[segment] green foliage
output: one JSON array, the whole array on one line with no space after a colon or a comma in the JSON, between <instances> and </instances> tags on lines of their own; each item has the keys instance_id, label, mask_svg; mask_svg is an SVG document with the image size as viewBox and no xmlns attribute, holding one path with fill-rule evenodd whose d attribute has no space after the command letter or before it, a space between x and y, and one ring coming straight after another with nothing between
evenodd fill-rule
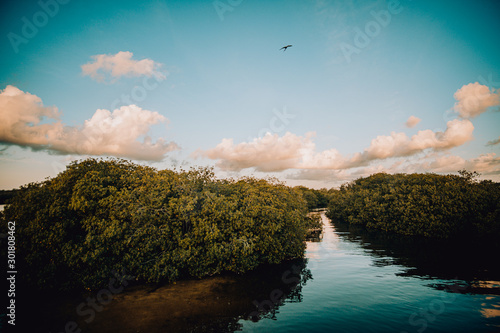
<instances>
[{"instance_id":1,"label":"green foliage","mask_svg":"<svg viewBox=\"0 0 500 333\"><path fill-rule=\"evenodd\" d=\"M16 221L17 250L24 277L32 284L40 288L66 289L71 288L97 288L108 281L112 270L125 271L142 282L172 281L187 276L199 277L216 274L224 271L245 272L263 263L278 263L287 259L304 257L307 204L295 190L275 181L246 178L238 180L217 180L210 169L194 169L187 171L158 170L123 160L104 160L88 159L73 163L55 178L22 187L5 211L4 220Z\"/></svg>"},{"instance_id":2,"label":"green foliage","mask_svg":"<svg viewBox=\"0 0 500 333\"><path fill-rule=\"evenodd\" d=\"M330 196L330 192L326 189L323 188L319 190L313 189L308 188L303 186L296 186L295 189L300 193L307 202L307 206L309 210L321 208L326 208L328 204Z\"/></svg>"},{"instance_id":3,"label":"green foliage","mask_svg":"<svg viewBox=\"0 0 500 333\"><path fill-rule=\"evenodd\" d=\"M307 216L306 225L307 229L320 229L323 227L323 223L321 218L321 214L318 212L310 212Z\"/></svg>"},{"instance_id":4,"label":"green foliage","mask_svg":"<svg viewBox=\"0 0 500 333\"><path fill-rule=\"evenodd\" d=\"M361 178L344 185L337 191L333 192L327 215L331 220L363 226L370 229L375 229L409 235L418 235L430 237L445 238L460 236L478 237L482 238L500 236L500 184L489 181L477 181L477 172L469 172L462 170L458 175L414 174L399 174L391 175L380 173L365 178Z\"/></svg>"}]
</instances>

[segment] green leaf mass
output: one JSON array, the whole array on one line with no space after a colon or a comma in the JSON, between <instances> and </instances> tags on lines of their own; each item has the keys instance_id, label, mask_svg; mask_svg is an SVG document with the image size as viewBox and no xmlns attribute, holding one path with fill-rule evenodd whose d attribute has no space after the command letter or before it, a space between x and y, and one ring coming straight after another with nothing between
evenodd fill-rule
<instances>
[{"instance_id":1,"label":"green leaf mass","mask_svg":"<svg viewBox=\"0 0 500 333\"><path fill-rule=\"evenodd\" d=\"M327 212L327 216L335 222L348 223L352 225L358 225L369 229L402 234L438 238L454 238L458 237L496 241L500 235L500 184L488 180L477 181L478 173L461 170L458 175L416 174L396 174L392 175L381 173L358 179L343 185L339 190L331 191L331 197Z\"/></svg>"},{"instance_id":2,"label":"green leaf mass","mask_svg":"<svg viewBox=\"0 0 500 333\"><path fill-rule=\"evenodd\" d=\"M120 159L89 159L70 164L65 171L54 178L21 187L3 213L3 221L16 221L17 257L24 277L30 284L40 288L61 290L72 289L95 289L108 282L112 271L123 272L133 276L140 282L170 282L186 277L201 277L226 272L243 273L265 263L279 263L288 259L304 257L307 222L307 204L299 190L287 186L275 180L265 180L248 177L240 179L217 179L210 168L199 168L186 171L159 170Z\"/></svg>"}]
</instances>

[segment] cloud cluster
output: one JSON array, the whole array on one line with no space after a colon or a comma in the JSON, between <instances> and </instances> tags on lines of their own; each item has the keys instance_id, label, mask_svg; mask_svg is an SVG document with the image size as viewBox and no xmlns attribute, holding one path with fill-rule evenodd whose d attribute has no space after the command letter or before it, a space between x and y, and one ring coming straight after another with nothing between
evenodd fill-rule
<instances>
[{"instance_id":1,"label":"cloud cluster","mask_svg":"<svg viewBox=\"0 0 500 333\"><path fill-rule=\"evenodd\" d=\"M53 138L56 133L60 131L61 125L59 121L51 124L40 124L44 118L53 119L58 119L59 115L58 109L54 107L44 107L41 100L38 96L26 93L13 86L9 85L2 91L0 91L0 113L2 121L0 123L0 142L5 143L13 143L22 146L38 146L47 145L49 138Z\"/></svg>"},{"instance_id":2,"label":"cloud cluster","mask_svg":"<svg viewBox=\"0 0 500 333\"><path fill-rule=\"evenodd\" d=\"M267 172L280 171L294 167L299 163L303 153L309 146L314 145L310 140L310 134L305 137L300 137L288 132L280 138L277 134L272 134L268 132L261 138L257 138L250 142L245 142L235 145L232 139L224 139L214 148L204 152L200 151L196 152L194 156L203 156L211 159L218 160L217 166L226 171L237 171L252 167L259 171Z\"/></svg>"},{"instance_id":3,"label":"cloud cluster","mask_svg":"<svg viewBox=\"0 0 500 333\"><path fill-rule=\"evenodd\" d=\"M150 76L154 75L161 79L165 79L165 75L158 71L162 64L157 63L150 59L132 60L133 52L121 51L114 55L101 54L92 56L93 61L81 66L82 74L90 76L93 79L99 82L105 81L106 75L111 76L113 81L123 76Z\"/></svg>"},{"instance_id":4,"label":"cloud cluster","mask_svg":"<svg viewBox=\"0 0 500 333\"><path fill-rule=\"evenodd\" d=\"M371 161L413 155L429 149L437 151L449 149L463 144L471 140L474 127L470 121L466 119L459 120L455 119L447 123L447 128L445 132L436 132L429 130L420 131L410 138L404 133L392 133L388 136L379 136L371 141L370 146L360 153L356 153L351 157L345 157L335 149L316 152L315 145L312 139L314 133L309 133L303 137L288 132L282 137L268 133L263 137L247 143L234 144L232 139L225 139L214 148L204 152L198 152L199 155L218 161L217 166L226 171L237 171L252 167L259 171L282 171L288 169L315 169L338 170L354 168L368 165Z\"/></svg>"},{"instance_id":5,"label":"cloud cluster","mask_svg":"<svg viewBox=\"0 0 500 333\"><path fill-rule=\"evenodd\" d=\"M397 133L393 132L390 136L379 136L372 141L369 147L365 149L363 153L354 155L353 160L368 162L374 160L395 157L409 156L418 153L427 149L444 150L459 146L473 139L472 135L474 128L473 124L468 119L455 119L447 122L447 129L443 132L435 132L431 130L426 130L420 131L410 138L404 133Z\"/></svg>"},{"instance_id":6,"label":"cloud cluster","mask_svg":"<svg viewBox=\"0 0 500 333\"><path fill-rule=\"evenodd\" d=\"M0 94L0 115L2 119L0 126L0 142L27 147L37 150L45 150L61 154L107 155L142 160L162 160L166 153L179 148L174 142L167 143L161 138L153 142L148 135L151 126L158 123L168 121L165 117L156 112L145 110L135 105L123 106L113 111L98 109L90 119L85 121L82 127L74 127L65 125L59 120L60 115L56 107L45 107L39 97L23 91L9 84Z\"/></svg>"},{"instance_id":7,"label":"cloud cluster","mask_svg":"<svg viewBox=\"0 0 500 333\"><path fill-rule=\"evenodd\" d=\"M489 87L482 85L477 82L465 85L454 94L454 97L457 101L454 107L455 111L463 118L473 118L485 112L488 108L500 105L500 91L496 90L491 91Z\"/></svg>"},{"instance_id":8,"label":"cloud cluster","mask_svg":"<svg viewBox=\"0 0 500 333\"><path fill-rule=\"evenodd\" d=\"M496 175L500 174L500 158L495 153L483 154L471 159L465 159L460 156L432 152L416 159L410 158L396 161L391 164L379 164L362 167L341 170L315 169L305 169L297 170L286 175L287 179L329 182L339 185L353 179L362 177L366 177L372 174L381 172L390 173L422 173L427 172L448 173L452 173L462 169L470 170L474 170L484 175Z\"/></svg>"},{"instance_id":9,"label":"cloud cluster","mask_svg":"<svg viewBox=\"0 0 500 333\"><path fill-rule=\"evenodd\" d=\"M215 160L218 167L225 171L239 171L244 169L253 168L257 171L270 172L279 172L287 170L296 170L287 175L289 179L336 180L347 179L357 175L364 175L368 172L394 171L399 172L423 172L427 171L446 172L462 169L473 169L483 173L492 172L499 172L500 159L493 154L483 155L469 161L457 156L442 155L452 148L461 146L473 139L474 126L470 119L486 112L489 108L500 105L500 91L491 90L487 87L476 82L461 87L454 95L456 102L454 109L458 114L458 118L448 121L445 131L421 130L411 137L403 132L393 132L389 135L381 135L374 138L364 150L348 156L342 154L335 148L317 152L313 139L315 132L300 136L288 132L282 136L268 133L263 137L257 138L249 142L234 144L232 139L224 139L215 148L204 151L198 151L195 155ZM412 114L405 123L406 127L413 128L422 120ZM378 165L374 166L374 162L393 163L388 170L386 166ZM500 139L489 141L486 145L497 145ZM417 155L421 160L417 162L408 162ZM434 156L432 160L426 160L430 155Z\"/></svg>"},{"instance_id":10,"label":"cloud cluster","mask_svg":"<svg viewBox=\"0 0 500 333\"><path fill-rule=\"evenodd\" d=\"M462 169L473 170L485 175L498 174L500 173L500 157L497 157L495 153L491 153L487 154L482 154L477 157L469 159L465 159L459 156L454 155L434 156L425 156L422 162L412 163L403 166L396 172L404 172L408 171L413 172L427 172L429 171L441 173L455 172Z\"/></svg>"},{"instance_id":11,"label":"cloud cluster","mask_svg":"<svg viewBox=\"0 0 500 333\"><path fill-rule=\"evenodd\" d=\"M415 127L421 120L421 119L412 115L413 116L410 116L406 123L405 122L406 127L411 128Z\"/></svg>"}]
</instances>

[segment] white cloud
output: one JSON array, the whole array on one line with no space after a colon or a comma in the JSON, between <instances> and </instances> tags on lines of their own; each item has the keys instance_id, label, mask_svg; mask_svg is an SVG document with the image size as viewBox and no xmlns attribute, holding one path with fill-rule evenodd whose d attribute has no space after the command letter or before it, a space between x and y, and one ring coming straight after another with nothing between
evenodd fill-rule
<instances>
[{"instance_id":1,"label":"white cloud","mask_svg":"<svg viewBox=\"0 0 500 333\"><path fill-rule=\"evenodd\" d=\"M284 136L280 137L276 134L267 133L264 137L255 139L249 143L244 142L236 145L235 146L232 139L223 139L221 143L214 148L204 152L200 151L196 152L194 156L202 156L218 160L217 166L226 171L235 171L253 167L258 171L272 172L273 171L280 171L295 167L300 160L304 150L310 148L311 143L310 138L313 133L308 134L305 138L287 132Z\"/></svg>"},{"instance_id":2,"label":"white cloud","mask_svg":"<svg viewBox=\"0 0 500 333\"><path fill-rule=\"evenodd\" d=\"M465 165L464 168L468 170L473 170L486 175L491 174L500 174L500 157L497 157L495 153L490 153L488 154L483 154L476 158L469 160L465 161Z\"/></svg>"},{"instance_id":3,"label":"white cloud","mask_svg":"<svg viewBox=\"0 0 500 333\"><path fill-rule=\"evenodd\" d=\"M405 122L406 127L411 128L415 127L421 120L421 119L412 115L412 116L409 117L406 123Z\"/></svg>"},{"instance_id":4,"label":"white cloud","mask_svg":"<svg viewBox=\"0 0 500 333\"><path fill-rule=\"evenodd\" d=\"M83 75L87 75L99 82L104 81L106 77L106 74L111 76L115 80L123 76L150 76L154 75L161 79L165 79L165 75L159 71L161 64L157 63L150 59L134 60L132 59L133 53L121 51L114 55L101 54L92 56L94 62L90 62L81 66Z\"/></svg>"},{"instance_id":5,"label":"white cloud","mask_svg":"<svg viewBox=\"0 0 500 333\"><path fill-rule=\"evenodd\" d=\"M55 131L56 133L61 126L59 121L51 124L40 124L44 118L51 119L58 119L59 113L57 107L44 107L41 100L38 96L26 93L13 86L9 85L2 91L0 91L0 113L2 121L0 123L0 142L9 143L14 143L21 146L39 146L48 144L48 138L53 136Z\"/></svg>"},{"instance_id":6,"label":"white cloud","mask_svg":"<svg viewBox=\"0 0 500 333\"><path fill-rule=\"evenodd\" d=\"M426 165L425 170L436 172L455 172L464 168L465 164L465 159L458 156L452 155L445 156L439 157Z\"/></svg>"},{"instance_id":7,"label":"white cloud","mask_svg":"<svg viewBox=\"0 0 500 333\"><path fill-rule=\"evenodd\" d=\"M370 146L362 153L356 155L352 160L361 162L363 161L367 162L378 159L384 159L394 157L409 156L420 152L426 149L444 150L459 146L471 140L474 127L472 123L466 119L455 119L448 122L446 132L435 132L431 130L426 130L420 131L410 138L404 133L397 133L393 132L390 136L379 136L371 141Z\"/></svg>"},{"instance_id":8,"label":"white cloud","mask_svg":"<svg viewBox=\"0 0 500 333\"><path fill-rule=\"evenodd\" d=\"M445 174L450 173L455 173L459 170L465 169L471 171L476 171L485 176L500 175L500 158L495 153L483 154L471 159L465 159L459 156L438 152L432 152L423 156L400 159L391 164L386 161L380 161L384 164L379 164L342 170L308 169L298 170L287 175L286 179L328 182L336 185L340 185L348 181L362 177L366 177L373 174L382 172L391 174L398 173L422 173L429 172Z\"/></svg>"},{"instance_id":9,"label":"white cloud","mask_svg":"<svg viewBox=\"0 0 500 333\"><path fill-rule=\"evenodd\" d=\"M495 153L491 153L487 154L482 154L475 158L468 159L468 160L456 155L430 155L423 158L421 162L405 164L398 172L429 172L444 173L457 172L458 170L465 169L471 171L476 171L484 175L496 174L500 173L500 157L497 157Z\"/></svg>"},{"instance_id":10,"label":"white cloud","mask_svg":"<svg viewBox=\"0 0 500 333\"><path fill-rule=\"evenodd\" d=\"M141 160L162 160L167 151L168 152L179 148L174 142L167 143L161 138L153 142L148 135L151 126L158 123L168 121L165 117L156 112L145 110L135 105L123 106L113 111L98 109L90 119L85 121L84 125L80 127L73 127L65 125L60 121L57 107L45 107L39 97L31 94L9 85L0 94L0 113L2 120L0 124L0 142L22 146L29 147L35 150L46 150L57 153L67 154L104 155L123 157Z\"/></svg>"},{"instance_id":11,"label":"white cloud","mask_svg":"<svg viewBox=\"0 0 500 333\"><path fill-rule=\"evenodd\" d=\"M334 149L317 152L312 137L315 133L309 133L304 137L287 132L284 136L280 137L276 134L267 133L264 137L256 139L248 143L234 144L232 139L225 139L214 148L204 152L199 150L196 155L218 160L217 166L224 170L235 171L253 167L258 171L282 171L288 169L310 169L341 170L355 168L369 165L372 161L413 155L429 149L437 151L449 149L463 144L471 140L474 127L470 121L466 119L459 120L455 119L447 123L447 128L445 132L436 132L429 130L420 131L410 138L404 133L392 133L388 136L379 136L371 141L371 145L361 153L357 153L349 158L340 154L338 150Z\"/></svg>"},{"instance_id":12,"label":"white cloud","mask_svg":"<svg viewBox=\"0 0 500 333\"><path fill-rule=\"evenodd\" d=\"M282 137L268 133L264 137L255 139L253 141L234 144L232 139L225 139L214 148L206 151L198 151L195 155L206 157L217 161L217 166L224 170L235 171L252 168L258 171L267 171L280 172L286 170L296 170L286 175L288 179L299 179L333 181L338 181L377 172L455 172L461 169L475 170L487 174L499 174L500 159L493 154L483 155L468 161L460 157L442 154L453 148L461 146L473 139L474 126L469 119L482 113L492 106L500 105L500 95L477 83L464 86L455 93L457 102L454 108L460 114L459 118L447 121L446 131L421 130L411 137L403 132L393 132L389 135L381 135L371 140L370 145L362 151L349 156L342 155L337 149L330 149L318 152L313 141L314 133L309 133L305 136L299 136L288 132ZM415 126L422 120L411 115L405 125L410 128ZM488 146L498 144L500 139L488 142ZM419 161L414 160L418 155Z\"/></svg>"},{"instance_id":13,"label":"white cloud","mask_svg":"<svg viewBox=\"0 0 500 333\"><path fill-rule=\"evenodd\" d=\"M500 105L500 92L495 90L491 91L487 86L475 82L461 87L454 95L454 97L457 101L454 107L455 111L463 118L473 118L485 112L488 108Z\"/></svg>"}]
</instances>

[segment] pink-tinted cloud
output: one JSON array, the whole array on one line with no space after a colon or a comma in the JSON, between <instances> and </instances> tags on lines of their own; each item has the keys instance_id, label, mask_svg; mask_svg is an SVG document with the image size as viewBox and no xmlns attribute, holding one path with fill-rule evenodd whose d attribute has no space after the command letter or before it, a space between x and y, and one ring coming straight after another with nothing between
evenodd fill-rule
<instances>
[{"instance_id":1,"label":"pink-tinted cloud","mask_svg":"<svg viewBox=\"0 0 500 333\"><path fill-rule=\"evenodd\" d=\"M439 173L455 173L459 170L465 169L471 171L476 171L485 176L500 175L500 158L495 153L483 154L471 159L465 159L459 156L433 152L417 159L412 158L400 160L391 164L378 164L362 167L343 170L308 169L298 170L286 175L287 179L328 182L340 185L350 180L362 177L366 177L375 173L383 172L388 173L422 173L426 172Z\"/></svg>"},{"instance_id":2,"label":"pink-tinted cloud","mask_svg":"<svg viewBox=\"0 0 500 333\"><path fill-rule=\"evenodd\" d=\"M93 61L81 66L83 75L87 75L99 82L105 81L106 76L111 76L113 81L123 76L150 76L155 75L162 79L166 76L158 71L161 66L162 65L150 59L136 60L132 59L133 53L121 51L116 54L112 55L101 54L92 56Z\"/></svg>"},{"instance_id":3,"label":"pink-tinted cloud","mask_svg":"<svg viewBox=\"0 0 500 333\"><path fill-rule=\"evenodd\" d=\"M26 93L13 86L9 85L2 91L0 91L0 113L2 121L0 123L0 142L9 143L13 143L22 146L30 146L34 147L38 146L47 145L50 139L56 135L61 130L62 126L59 120L59 110L55 107L44 107L42 101L38 96ZM39 124L45 119L57 120L51 124Z\"/></svg>"},{"instance_id":4,"label":"pink-tinted cloud","mask_svg":"<svg viewBox=\"0 0 500 333\"><path fill-rule=\"evenodd\" d=\"M235 145L232 139L224 139L214 148L204 152L200 151L196 152L194 156L203 156L211 159L218 160L217 166L226 171L236 171L253 167L259 171L281 171L286 169L293 168L299 163L304 150L309 148L312 143L310 140L310 134L305 137L301 137L287 132L284 136L280 137L276 134L267 133L264 137L255 139L249 143L245 142Z\"/></svg>"},{"instance_id":5,"label":"pink-tinted cloud","mask_svg":"<svg viewBox=\"0 0 500 333\"><path fill-rule=\"evenodd\" d=\"M445 173L456 172L459 170L464 169L472 171L476 171L484 175L500 174L500 158L494 153L490 153L488 154L482 154L477 157L469 159L465 159L459 156L453 155L449 155L439 156L441 155L423 157L422 162L410 163L401 168L398 172L426 172Z\"/></svg>"},{"instance_id":6,"label":"pink-tinted cloud","mask_svg":"<svg viewBox=\"0 0 500 333\"><path fill-rule=\"evenodd\" d=\"M225 170L237 171L251 167L258 171L272 171L297 170L287 176L291 179L306 179L310 180L329 179L336 181L373 171L415 172L423 171L442 172L453 172L464 168L486 173L498 173L499 158L493 154L482 155L475 159L467 160L457 156L447 155L441 156L442 153L465 144L473 139L474 126L469 119L477 116L492 107L500 105L500 94L477 82L462 86L454 95L457 102L454 107L460 117L447 122L446 131L421 130L411 137L403 132L393 132L389 135L380 135L373 139L368 147L362 151L349 156L343 155L335 148L317 152L312 133L302 137L288 132L282 137L270 134L247 143L234 144L232 139L225 139L213 149L198 152L197 156L203 156L217 161L217 165ZM406 162L420 153L440 155L423 162ZM411 115L405 124L411 129L420 122L419 118ZM374 165L374 162L386 164L391 159L392 166ZM497 145L500 139L491 141L487 145Z\"/></svg>"},{"instance_id":7,"label":"pink-tinted cloud","mask_svg":"<svg viewBox=\"0 0 500 333\"><path fill-rule=\"evenodd\" d=\"M420 131L410 138L404 133L397 133L393 132L390 136L379 136L372 141L369 147L365 149L363 153L354 155L353 161L364 161L368 162L374 160L413 155L427 149L444 150L459 146L473 139L472 135L474 128L473 124L468 119L455 119L448 122L446 132L435 132L431 130L426 130Z\"/></svg>"},{"instance_id":8,"label":"pink-tinted cloud","mask_svg":"<svg viewBox=\"0 0 500 333\"><path fill-rule=\"evenodd\" d=\"M473 118L487 111L488 108L500 105L500 92L497 90L492 90L488 87L475 82L461 87L454 95L454 97L457 101L454 107L455 111L463 118Z\"/></svg>"},{"instance_id":9,"label":"pink-tinted cloud","mask_svg":"<svg viewBox=\"0 0 500 333\"><path fill-rule=\"evenodd\" d=\"M411 128L415 127L421 120L421 119L412 115L412 116L409 117L405 124L407 126L405 127Z\"/></svg>"},{"instance_id":10,"label":"pink-tinted cloud","mask_svg":"<svg viewBox=\"0 0 500 333\"><path fill-rule=\"evenodd\" d=\"M392 133L388 136L379 136L371 141L370 146L360 153L356 153L351 157L342 156L337 149L333 149L317 152L314 142L312 141L313 133L310 133L304 137L287 132L284 136L273 135L269 133L262 137L247 143L234 144L232 139L225 139L213 149L197 152L196 156L202 156L218 161L217 166L224 170L236 171L248 168L254 168L258 171L282 171L288 169L313 169L340 170L354 168L369 165L372 161L381 160L397 157L411 156L426 150L433 150L437 151L450 149L461 145L471 140L474 127L468 119L455 119L447 123L447 129L443 132L436 132L429 130L420 131L412 137L408 137L405 133Z\"/></svg>"},{"instance_id":11,"label":"pink-tinted cloud","mask_svg":"<svg viewBox=\"0 0 500 333\"><path fill-rule=\"evenodd\" d=\"M156 112L145 110L135 105L123 106L113 111L98 109L90 119L85 121L82 127L73 127L65 125L59 120L60 115L56 107L45 107L39 97L31 94L9 85L0 94L0 113L2 120L0 124L0 142L63 154L106 155L143 160L162 160L167 151L168 152L179 148L174 142L167 143L161 138L153 142L148 135L149 130L152 125L167 121L165 117Z\"/></svg>"}]
</instances>

